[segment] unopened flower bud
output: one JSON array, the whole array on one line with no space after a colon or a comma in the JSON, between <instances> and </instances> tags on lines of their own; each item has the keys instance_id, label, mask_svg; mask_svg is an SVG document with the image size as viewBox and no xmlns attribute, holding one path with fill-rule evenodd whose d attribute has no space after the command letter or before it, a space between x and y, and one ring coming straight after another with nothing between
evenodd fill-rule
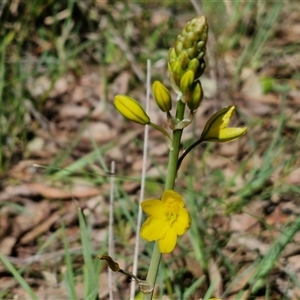
<instances>
[{"instance_id":1,"label":"unopened flower bud","mask_svg":"<svg viewBox=\"0 0 300 300\"><path fill-rule=\"evenodd\" d=\"M193 85L195 86L191 97L189 101L187 101L187 104L189 108L191 111L192 112L198 109L203 99L203 90L200 81L198 81Z\"/></svg>"},{"instance_id":2,"label":"unopened flower bud","mask_svg":"<svg viewBox=\"0 0 300 300\"><path fill-rule=\"evenodd\" d=\"M193 71L189 70L185 72L180 81L180 91L181 91L183 95L188 91L190 90L195 78L194 79L194 75Z\"/></svg>"},{"instance_id":3,"label":"unopened flower bud","mask_svg":"<svg viewBox=\"0 0 300 300\"><path fill-rule=\"evenodd\" d=\"M230 106L222 109L214 114L207 122L203 131L201 135L201 140L211 142L226 142L235 140L242 136L246 133L247 128L245 127L227 128L230 120L234 112L235 108L234 106Z\"/></svg>"},{"instance_id":4,"label":"unopened flower bud","mask_svg":"<svg viewBox=\"0 0 300 300\"><path fill-rule=\"evenodd\" d=\"M121 270L118 263L113 260L110 256L106 255L98 255L98 258L101 260L105 260L107 262L108 266L112 271L117 272Z\"/></svg>"},{"instance_id":5,"label":"unopened flower bud","mask_svg":"<svg viewBox=\"0 0 300 300\"><path fill-rule=\"evenodd\" d=\"M178 56L177 61L183 70L184 69L185 69L188 64L190 61L189 57L187 53L188 52L181 52Z\"/></svg>"},{"instance_id":6,"label":"unopened flower bud","mask_svg":"<svg viewBox=\"0 0 300 300\"><path fill-rule=\"evenodd\" d=\"M188 64L187 69L192 71L196 74L198 74L197 71L198 73L197 69L198 70L200 63L198 59L196 58L192 59ZM199 76L195 77L196 78Z\"/></svg>"},{"instance_id":7,"label":"unopened flower bud","mask_svg":"<svg viewBox=\"0 0 300 300\"><path fill-rule=\"evenodd\" d=\"M139 103L134 99L128 96L124 95L116 95L114 99L114 104L117 110L127 119L140 124L142 125L146 125L150 123L150 119L149 117Z\"/></svg>"},{"instance_id":8,"label":"unopened flower bud","mask_svg":"<svg viewBox=\"0 0 300 300\"><path fill-rule=\"evenodd\" d=\"M170 93L168 89L159 81L155 81L152 86L152 90L154 98L155 98L156 102L159 107L163 112L167 112L171 110L172 108L172 101Z\"/></svg>"}]
</instances>

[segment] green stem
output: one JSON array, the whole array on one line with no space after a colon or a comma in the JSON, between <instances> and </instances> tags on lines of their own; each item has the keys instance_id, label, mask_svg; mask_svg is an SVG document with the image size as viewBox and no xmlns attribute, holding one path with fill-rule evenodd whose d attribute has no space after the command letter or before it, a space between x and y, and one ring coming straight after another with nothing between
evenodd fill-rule
<instances>
[{"instance_id":1,"label":"green stem","mask_svg":"<svg viewBox=\"0 0 300 300\"><path fill-rule=\"evenodd\" d=\"M154 123L150 122L148 125L158 130L164 134L166 138L169 138L167 139L171 140L169 133L162 127L158 125L157 125Z\"/></svg>"},{"instance_id":2,"label":"green stem","mask_svg":"<svg viewBox=\"0 0 300 300\"><path fill-rule=\"evenodd\" d=\"M179 153L180 147L180 143L183 129L180 130L175 130L173 133L172 146L169 155L168 167L167 172L167 176L165 184L165 190L174 190L175 182L177 174L177 164ZM161 258L161 254L158 246L158 242L155 242L150 264L146 281L154 286L155 284L159 266ZM177 109L176 113L176 117L178 120L182 120L184 116L185 105L182 101L178 101ZM143 300L152 300L153 292L148 294L144 294Z\"/></svg>"},{"instance_id":3,"label":"green stem","mask_svg":"<svg viewBox=\"0 0 300 300\"><path fill-rule=\"evenodd\" d=\"M2 100L4 88L5 78L5 58L6 46L4 42L3 43L1 46L0 53L0 116L2 120L2 113L3 115L2 107L3 109ZM5 126L1 124L0 129L0 173L1 173L4 168L3 167L3 157L4 157L2 141L4 140L3 135L4 130L1 128Z\"/></svg>"},{"instance_id":4,"label":"green stem","mask_svg":"<svg viewBox=\"0 0 300 300\"><path fill-rule=\"evenodd\" d=\"M188 153L194 148L202 142L204 141L201 138L198 140L186 149L179 159L178 161L177 168L177 172L180 167L183 160Z\"/></svg>"}]
</instances>

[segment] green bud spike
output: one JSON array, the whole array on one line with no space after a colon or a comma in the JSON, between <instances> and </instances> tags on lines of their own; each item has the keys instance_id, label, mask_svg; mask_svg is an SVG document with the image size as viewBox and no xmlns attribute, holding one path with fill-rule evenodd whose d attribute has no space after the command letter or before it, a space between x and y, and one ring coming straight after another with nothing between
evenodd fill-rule
<instances>
[{"instance_id":1,"label":"green bud spike","mask_svg":"<svg viewBox=\"0 0 300 300\"><path fill-rule=\"evenodd\" d=\"M208 27L206 19L204 16L198 16L187 23L185 27L182 31L178 36L175 43L174 47L170 49L169 53L168 62L171 81L173 83L174 87L173 87L176 93L183 92L181 89L181 79L184 75L188 69L189 70L193 71L195 79L201 76L205 68L204 56L208 33Z\"/></svg>"}]
</instances>

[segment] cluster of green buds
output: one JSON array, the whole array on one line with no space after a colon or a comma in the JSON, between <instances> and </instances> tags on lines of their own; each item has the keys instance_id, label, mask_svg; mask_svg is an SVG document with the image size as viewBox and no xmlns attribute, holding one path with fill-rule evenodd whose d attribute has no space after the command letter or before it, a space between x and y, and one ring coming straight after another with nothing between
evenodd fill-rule
<instances>
[{"instance_id":1,"label":"cluster of green buds","mask_svg":"<svg viewBox=\"0 0 300 300\"><path fill-rule=\"evenodd\" d=\"M203 92L199 77L203 74L205 67L205 63L204 59L208 34L208 27L206 18L203 16L199 16L188 22L182 32L178 36L175 43L175 46L169 50L168 63L168 68L170 75L171 83L174 90L177 94L177 99L186 103L192 114L197 110L201 103L203 98Z\"/></svg>"},{"instance_id":2,"label":"cluster of green buds","mask_svg":"<svg viewBox=\"0 0 300 300\"><path fill-rule=\"evenodd\" d=\"M152 93L160 110L166 113L168 122L169 128L173 133L177 130L182 130L192 122L193 118L203 99L203 91L200 78L205 69L205 63L204 59L208 34L208 24L205 16L198 16L188 22L177 38L174 47L170 48L168 55L168 69L172 88L177 95L176 110L174 117L171 113L172 107L172 98L169 89L159 81L155 81L152 85ZM245 134L247 128L226 128L236 107L232 106L223 109L213 115L208 121L199 140L194 143L186 152L188 152L202 141L219 142L225 142L234 140ZM172 137L170 133L162 127L156 124L152 123L149 117L137 100L125 95L116 95L114 102L115 106L122 115L132 121L144 125L148 125L162 132L166 137L169 143L172 144ZM189 113L184 113L187 106Z\"/></svg>"},{"instance_id":3,"label":"cluster of green buds","mask_svg":"<svg viewBox=\"0 0 300 300\"><path fill-rule=\"evenodd\" d=\"M160 109L164 112L166 112L171 130L182 129L191 123L195 112L197 111L203 99L203 91L201 83L199 79L205 68L205 63L204 58L208 33L208 27L206 19L204 16L199 16L188 22L183 30L177 37L174 47L170 48L168 56L168 68L170 77L171 85L177 96L177 100L187 105L190 111L189 115L182 119L176 117L172 118L170 111L172 108L172 101L169 90L161 82L157 81L154 82L152 87L153 95Z\"/></svg>"}]
</instances>

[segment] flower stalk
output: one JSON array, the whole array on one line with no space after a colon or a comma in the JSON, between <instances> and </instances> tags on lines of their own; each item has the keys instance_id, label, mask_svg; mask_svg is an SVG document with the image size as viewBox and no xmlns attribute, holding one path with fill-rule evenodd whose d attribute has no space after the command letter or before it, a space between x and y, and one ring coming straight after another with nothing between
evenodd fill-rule
<instances>
[{"instance_id":1,"label":"flower stalk","mask_svg":"<svg viewBox=\"0 0 300 300\"><path fill-rule=\"evenodd\" d=\"M183 130L193 121L194 116L202 102L204 95L199 77L204 73L205 66L204 55L205 55L208 30L207 22L205 16L199 16L189 22L178 36L174 46L170 49L168 59L168 67L171 85L177 95L175 116L171 115L172 105L171 94L166 86L156 80L152 86L152 93L159 109L166 114L169 128L169 132L163 127L153 123L137 100L125 95L117 95L114 102L116 109L127 119L144 126L148 125L159 131L166 137L170 150L164 191L160 199L154 198L146 200L140 204L143 210L148 216L141 228L140 235L149 242L155 241L147 276L146 281L140 281L140 286L144 296L143 300L151 300L162 254L172 252L176 245L177 237L185 233L190 227L191 219L182 197L174 191L177 174L183 160L190 151L202 142L228 142L237 139L246 133L246 127L227 127L235 109L234 105L224 108L212 115L207 122L199 139L186 149L180 157L179 156ZM112 259L102 255L101 259L106 260L111 268L117 271L126 274ZM203 251L198 259L203 270L207 272L207 262ZM200 237L201 249L205 249L205 233ZM131 274L134 279L139 280L135 275Z\"/></svg>"},{"instance_id":2,"label":"flower stalk","mask_svg":"<svg viewBox=\"0 0 300 300\"><path fill-rule=\"evenodd\" d=\"M172 148L169 153L169 157L167 171L167 175L165 185L165 190L174 190L175 182L177 175L177 163L179 155L181 138L183 129L174 131L173 135L172 144ZM147 277L145 280L154 286L155 284L159 266L161 258L161 253L159 249L158 241L156 241L154 247L152 254ZM184 119L185 104L180 100L177 105L176 118L180 120ZM143 300L151 300L154 292L148 294L144 294Z\"/></svg>"}]
</instances>

